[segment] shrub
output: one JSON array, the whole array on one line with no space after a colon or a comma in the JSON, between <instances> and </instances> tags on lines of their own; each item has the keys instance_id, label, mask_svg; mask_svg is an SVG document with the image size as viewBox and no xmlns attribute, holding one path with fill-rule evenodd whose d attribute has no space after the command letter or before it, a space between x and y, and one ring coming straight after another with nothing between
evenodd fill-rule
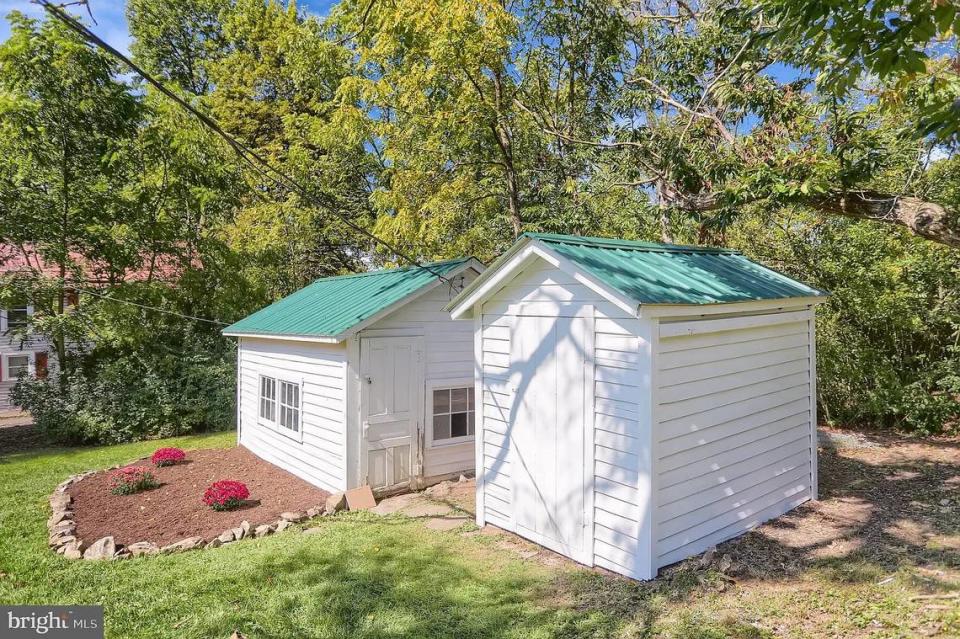
<instances>
[{"instance_id":1,"label":"shrub","mask_svg":"<svg viewBox=\"0 0 960 639\"><path fill-rule=\"evenodd\" d=\"M156 329L154 341L169 343L96 344L91 351L71 355L61 374L52 374L46 379L22 378L10 392L13 403L31 412L38 427L51 441L69 444L109 444L182 435L188 433L230 429L233 425L236 375L228 344L224 338L184 334Z\"/></svg>"},{"instance_id":2,"label":"shrub","mask_svg":"<svg viewBox=\"0 0 960 639\"><path fill-rule=\"evenodd\" d=\"M246 486L242 482L231 480L219 480L208 487L204 494L203 499L205 504L218 511L230 510L239 506L243 501L249 497L249 491Z\"/></svg>"},{"instance_id":3,"label":"shrub","mask_svg":"<svg viewBox=\"0 0 960 639\"><path fill-rule=\"evenodd\" d=\"M145 468L137 466L129 466L118 469L112 472L110 477L111 493L119 495L128 495L148 489L157 487L159 485L152 473Z\"/></svg>"},{"instance_id":4,"label":"shrub","mask_svg":"<svg viewBox=\"0 0 960 639\"><path fill-rule=\"evenodd\" d=\"M151 461L155 466L160 467L170 466L182 462L185 458L185 454L183 450L173 447L168 447L156 450L151 457Z\"/></svg>"}]
</instances>

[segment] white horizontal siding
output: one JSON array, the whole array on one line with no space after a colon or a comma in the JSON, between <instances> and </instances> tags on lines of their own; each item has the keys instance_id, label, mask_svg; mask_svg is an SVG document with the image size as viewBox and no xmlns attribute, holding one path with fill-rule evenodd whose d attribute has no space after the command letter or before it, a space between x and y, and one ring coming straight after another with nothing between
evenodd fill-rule
<instances>
[{"instance_id":1,"label":"white horizontal siding","mask_svg":"<svg viewBox=\"0 0 960 639\"><path fill-rule=\"evenodd\" d=\"M791 312L716 320L688 321L661 325L657 364L656 486L655 543L656 562L659 567L678 561L786 512L812 495L811 408L812 376L809 313Z\"/></svg>"},{"instance_id":2,"label":"white horizontal siding","mask_svg":"<svg viewBox=\"0 0 960 639\"><path fill-rule=\"evenodd\" d=\"M11 377L3 360L3 355L13 355L27 353L48 353L48 373L54 373L58 368L56 353L51 343L45 338L38 336L29 336L25 337L12 334L0 335L0 381L0 410L12 408L9 398L9 393L15 385L17 380Z\"/></svg>"},{"instance_id":3,"label":"white horizontal siding","mask_svg":"<svg viewBox=\"0 0 960 639\"><path fill-rule=\"evenodd\" d=\"M346 348L340 345L247 338L241 338L238 346L240 443L262 458L281 467L313 484L330 491L346 489L345 449L345 390ZM260 374L302 384L302 443L277 427L259 420L259 382Z\"/></svg>"},{"instance_id":4,"label":"white horizontal siding","mask_svg":"<svg viewBox=\"0 0 960 639\"><path fill-rule=\"evenodd\" d=\"M634 575L641 550L639 526L642 497L638 491L642 449L650 444L642 440L638 400L641 392L640 365L641 341L640 336L640 320L600 318L595 320L594 413L594 564L622 573Z\"/></svg>"},{"instance_id":5,"label":"white horizontal siding","mask_svg":"<svg viewBox=\"0 0 960 639\"><path fill-rule=\"evenodd\" d=\"M512 408L514 397L513 387L509 382L509 365L510 337L509 318L484 315L481 329L479 358L481 374L480 385L482 397L477 399L482 405L483 418L477 429L483 428L483 452L484 468L478 471L483 474L483 494L477 497L482 499L485 518L488 522L509 530L513 530L513 486L509 440Z\"/></svg>"},{"instance_id":6,"label":"white horizontal siding","mask_svg":"<svg viewBox=\"0 0 960 639\"><path fill-rule=\"evenodd\" d=\"M592 380L594 401L593 466L586 471L592 474L592 540L594 564L623 574L636 575L640 551L639 526L642 497L638 490L642 465L643 431L638 401L641 390L641 340L638 336L641 320L628 316L620 309L570 275L538 259L484 301L477 355L481 380L483 411L483 510L486 521L513 531L513 517L510 434L513 417L514 388L518 381L510 367L511 325L524 319L518 315L573 315L592 306L594 321L594 375Z\"/></svg>"},{"instance_id":7,"label":"white horizontal siding","mask_svg":"<svg viewBox=\"0 0 960 639\"><path fill-rule=\"evenodd\" d=\"M425 428L432 428L432 388L454 384L473 387L473 322L468 320L454 320L443 308L455 296L448 285L442 283L370 326L362 333L370 335L411 334L424 335L425 362L424 369L426 387L424 413ZM473 471L475 464L474 446L471 442L465 444L428 446L423 450L423 477L428 478ZM478 275L472 269L464 272L464 284L468 285ZM427 437L423 440L427 445L431 438Z\"/></svg>"}]
</instances>

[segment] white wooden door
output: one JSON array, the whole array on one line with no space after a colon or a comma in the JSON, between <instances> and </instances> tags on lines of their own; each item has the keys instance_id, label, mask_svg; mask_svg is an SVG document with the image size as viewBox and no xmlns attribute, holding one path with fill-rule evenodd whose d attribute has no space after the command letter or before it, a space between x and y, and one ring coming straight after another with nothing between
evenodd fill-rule
<instances>
[{"instance_id":1,"label":"white wooden door","mask_svg":"<svg viewBox=\"0 0 960 639\"><path fill-rule=\"evenodd\" d=\"M365 453L361 456L363 476L372 488L387 488L407 484L415 471L422 422L423 362L422 337L372 337L361 339L361 420Z\"/></svg>"},{"instance_id":2,"label":"white wooden door","mask_svg":"<svg viewBox=\"0 0 960 639\"><path fill-rule=\"evenodd\" d=\"M585 466L585 447L592 437L588 437L587 429L593 426L586 421L587 385L592 383L592 374L587 372L593 355L586 352L591 345L592 320L580 317L537 317L526 316L516 318L511 341L511 369L516 372L512 384L515 389L515 415L511 430L511 456L514 473L514 514L517 533L545 546L584 563L592 563L592 513L588 507L587 490L593 490Z\"/></svg>"}]
</instances>

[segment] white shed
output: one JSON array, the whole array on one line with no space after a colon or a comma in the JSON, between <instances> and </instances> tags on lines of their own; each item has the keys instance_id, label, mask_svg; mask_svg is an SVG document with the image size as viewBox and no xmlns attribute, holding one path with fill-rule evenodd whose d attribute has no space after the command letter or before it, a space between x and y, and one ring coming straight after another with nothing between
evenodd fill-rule
<instances>
[{"instance_id":1,"label":"white shed","mask_svg":"<svg viewBox=\"0 0 960 639\"><path fill-rule=\"evenodd\" d=\"M237 421L239 443L263 458L324 489L340 491L366 484L382 492L424 485L474 470L474 450L472 325L453 320L443 307L485 268L477 259L467 258L412 267L322 279L224 329L224 335L238 337Z\"/></svg>"},{"instance_id":2,"label":"white shed","mask_svg":"<svg viewBox=\"0 0 960 639\"><path fill-rule=\"evenodd\" d=\"M447 306L455 318L473 318L477 409L477 522L507 529L590 566L600 566L637 579L654 578L658 569L732 538L817 496L814 310L826 294L748 260L736 251L569 236L527 234Z\"/></svg>"}]
</instances>

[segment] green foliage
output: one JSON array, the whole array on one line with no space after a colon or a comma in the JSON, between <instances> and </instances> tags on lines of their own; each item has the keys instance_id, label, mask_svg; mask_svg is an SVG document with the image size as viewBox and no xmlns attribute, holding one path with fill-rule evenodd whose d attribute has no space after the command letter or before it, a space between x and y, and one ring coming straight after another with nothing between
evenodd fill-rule
<instances>
[{"instance_id":1,"label":"green foliage","mask_svg":"<svg viewBox=\"0 0 960 639\"><path fill-rule=\"evenodd\" d=\"M912 237L901 231L860 222L824 220L796 211L774 217L757 214L731 228L727 240L748 254L791 275L832 292L832 297L817 312L818 396L822 417L833 423L888 426L920 433L932 433L956 427L960 415L960 254Z\"/></svg>"},{"instance_id":2,"label":"green foliage","mask_svg":"<svg viewBox=\"0 0 960 639\"><path fill-rule=\"evenodd\" d=\"M873 76L881 82L878 93L886 102L896 105L905 99L918 109L917 125L923 135L934 135L943 140L954 138L960 131L960 112L957 101L960 97L960 76L956 63L957 33L960 29L960 10L954 1L904 2L892 0L818 0L799 2L788 0L760 0L755 4L775 26L774 39L796 47L794 60L819 72L818 83L826 90L844 97L857 91L857 84Z\"/></svg>"},{"instance_id":3,"label":"green foliage","mask_svg":"<svg viewBox=\"0 0 960 639\"><path fill-rule=\"evenodd\" d=\"M230 429L234 422L235 392L235 369L232 344L221 337L194 333L189 327L161 326L144 326L141 338L124 336L120 342L104 338L88 353L83 354L65 375L42 380L22 379L11 391L12 400L33 413L36 422L50 440L67 443L110 443L172 436L195 432Z\"/></svg>"},{"instance_id":4,"label":"green foliage","mask_svg":"<svg viewBox=\"0 0 960 639\"><path fill-rule=\"evenodd\" d=\"M836 294L824 311L820 339L822 412L836 422L878 422L928 432L953 424L958 385L954 254L891 230L836 220L838 214L935 229L929 236L948 244L960 242L960 162L928 134L947 139L955 122L956 69L948 55L957 14L950 3L897 5L849 0L827 3L653 0L643 3L463 0L342 0L324 20L275 0L130 0L127 5L134 57L274 166L291 175L325 203L318 207L241 162L221 141L148 86L133 83L109 60L54 23L13 16L11 38L0 46L0 187L0 238L7 243L33 243L63 276L21 275L0 286L0 303L24 296L37 302L31 330L56 341L63 376L21 391L55 431L72 440L117 440L228 424L226 390L234 384L227 344L209 323L169 316L98 297L97 293L189 316L231 321L319 277L398 261L398 257L341 222L341 215L421 259L473 254L489 262L525 230L734 245ZM90 288L77 313L62 309L65 280ZM837 202L848 193L869 193L874 210L856 212ZM820 75L782 81L772 69L780 61ZM915 197L930 205L901 214L893 207ZM91 346L76 359L64 357L68 341ZM97 274L81 273L79 262L96 262ZM144 388L137 398L123 398L122 388ZM147 281L125 284L133 272ZM948 213L928 219L937 206Z\"/></svg>"}]
</instances>

